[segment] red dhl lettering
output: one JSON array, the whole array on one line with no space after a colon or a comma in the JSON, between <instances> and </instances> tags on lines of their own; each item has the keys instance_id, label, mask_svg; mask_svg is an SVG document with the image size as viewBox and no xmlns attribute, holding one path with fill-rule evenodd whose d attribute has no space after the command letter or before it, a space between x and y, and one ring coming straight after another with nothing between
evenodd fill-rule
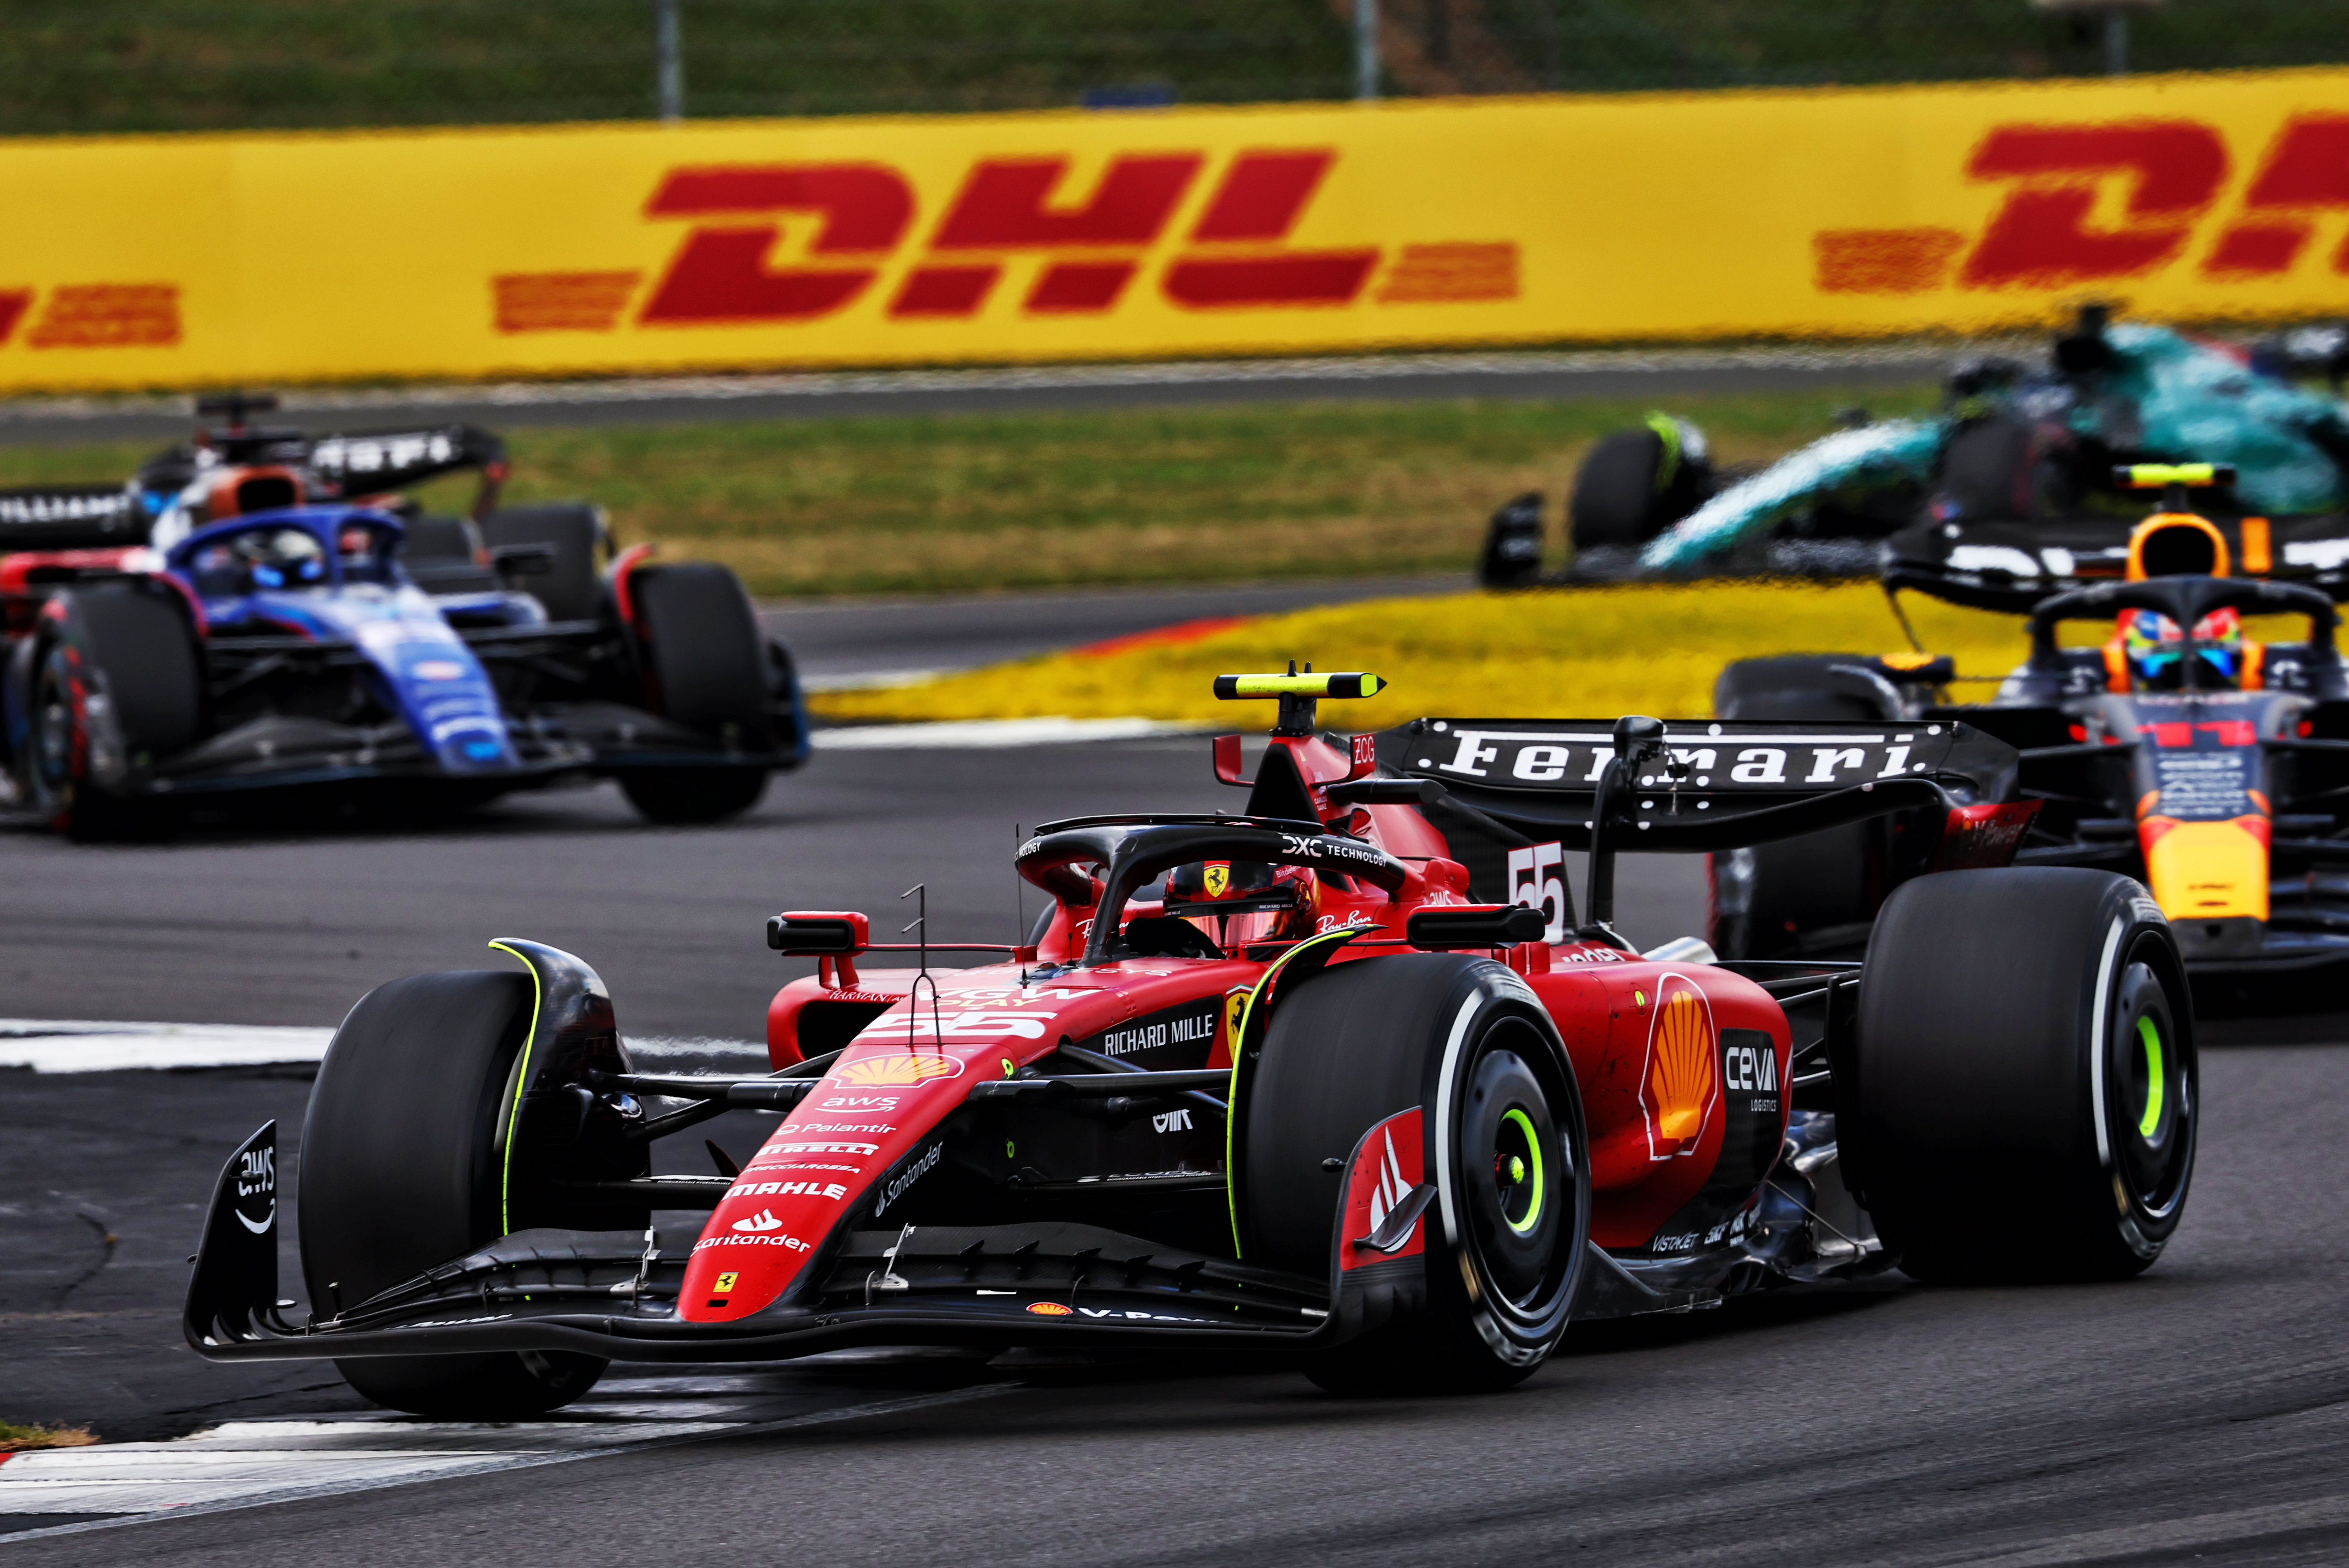
<instances>
[{"instance_id":1,"label":"red dhl lettering","mask_svg":"<svg viewBox=\"0 0 2349 1568\"><path fill-rule=\"evenodd\" d=\"M1828 293L1914 294L1951 286L1966 289L2053 288L2143 276L2180 262L2215 213L2228 211L2221 198L2233 166L2225 139L2214 126L2186 119L2145 119L2075 125L2006 125L1992 128L1972 149L1964 168L1967 178L2010 187L1979 236L1943 227L1820 231L1813 236L1817 287ZM2261 155L2233 211L2222 219L2197 266L2202 275L2233 280L2282 275L2298 263L2322 214L2349 212L2349 116L2307 115L2292 118ZM2344 237L2330 260L2333 271L2349 275L2349 237ZM2118 223L2096 223L2099 203L2117 196Z\"/></svg>"},{"instance_id":2,"label":"red dhl lettering","mask_svg":"<svg viewBox=\"0 0 2349 1568\"><path fill-rule=\"evenodd\" d=\"M916 196L902 172L879 164L693 166L669 171L644 206L647 222L693 221L636 316L638 326L663 327L804 323L837 314L864 297L917 227ZM985 159L976 162L889 296L885 314L894 320L970 319L988 307L1010 261L1044 258L1018 308L1030 316L1103 314L1124 300L1212 161L1202 151L1165 151L1116 155L1086 192L1070 191L1071 157ZM1349 306L1360 299L1383 257L1380 246L1293 251L1286 244L1339 158L1333 148L1247 150L1229 159L1157 279L1164 298L1185 311ZM502 333L616 329L642 276L632 271L504 275L492 279L495 327ZM1401 247L1380 303L1412 304L1515 299L1518 293L1516 245L1475 242ZM790 223L813 222L801 264L773 265Z\"/></svg>"}]
</instances>

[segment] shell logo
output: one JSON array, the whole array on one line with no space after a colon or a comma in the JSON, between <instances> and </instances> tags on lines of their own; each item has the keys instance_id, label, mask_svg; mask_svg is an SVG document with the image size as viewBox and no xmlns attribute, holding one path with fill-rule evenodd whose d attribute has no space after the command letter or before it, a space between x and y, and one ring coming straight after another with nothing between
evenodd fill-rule
<instances>
[{"instance_id":1,"label":"shell logo","mask_svg":"<svg viewBox=\"0 0 2349 1568\"><path fill-rule=\"evenodd\" d=\"M1647 1122L1651 1160L1692 1153L1702 1132L1718 1088L1717 1036L1707 1001L1685 976L1667 974L1660 983L1651 1022L1641 1098Z\"/></svg>"},{"instance_id":2,"label":"shell logo","mask_svg":"<svg viewBox=\"0 0 2349 1568\"><path fill-rule=\"evenodd\" d=\"M831 1075L835 1082L862 1086L905 1086L959 1075L963 1064L951 1057L899 1053L872 1056L838 1064Z\"/></svg>"},{"instance_id":3,"label":"shell logo","mask_svg":"<svg viewBox=\"0 0 2349 1568\"><path fill-rule=\"evenodd\" d=\"M1072 1308L1057 1302L1040 1301L1028 1303L1025 1310L1031 1314L1049 1317L1064 1317L1072 1315Z\"/></svg>"}]
</instances>

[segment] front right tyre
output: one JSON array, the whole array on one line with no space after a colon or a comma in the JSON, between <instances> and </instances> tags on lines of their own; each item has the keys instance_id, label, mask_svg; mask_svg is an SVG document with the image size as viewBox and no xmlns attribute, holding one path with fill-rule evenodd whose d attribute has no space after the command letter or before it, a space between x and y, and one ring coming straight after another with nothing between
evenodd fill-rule
<instances>
[{"instance_id":1,"label":"front right tyre","mask_svg":"<svg viewBox=\"0 0 2349 1568\"><path fill-rule=\"evenodd\" d=\"M523 973L471 971L411 977L387 982L362 998L336 1032L321 1065L305 1116L298 1178L299 1232L305 1277L314 1307L323 1314L346 1313L380 1292L506 1234L508 1140L521 1053L536 1009L533 981ZM543 1415L587 1393L607 1365L603 1357L552 1350L337 1359L336 1368L357 1393L379 1405L441 1420L512 1420Z\"/></svg>"}]
</instances>

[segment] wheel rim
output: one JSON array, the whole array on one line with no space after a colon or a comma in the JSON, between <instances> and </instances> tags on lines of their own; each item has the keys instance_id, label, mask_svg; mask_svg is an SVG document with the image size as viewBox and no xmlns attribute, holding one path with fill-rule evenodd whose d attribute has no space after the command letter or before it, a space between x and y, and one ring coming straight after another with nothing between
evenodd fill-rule
<instances>
[{"instance_id":1,"label":"wheel rim","mask_svg":"<svg viewBox=\"0 0 2349 1568\"><path fill-rule=\"evenodd\" d=\"M2192 1161L2196 1115L2194 1064L2190 1038L2181 1033L2166 990L2152 967L2141 961L2125 966L2116 995L2116 1017L2107 1065L2105 1114L2114 1147L2117 1195L2128 1208L2151 1220L2166 1218L2180 1202Z\"/></svg>"},{"instance_id":2,"label":"wheel rim","mask_svg":"<svg viewBox=\"0 0 2349 1568\"><path fill-rule=\"evenodd\" d=\"M62 808L69 800L74 781L73 765L78 722L67 674L61 667L63 655L54 651L43 666L33 713L34 731L30 751L34 784L45 804Z\"/></svg>"},{"instance_id":3,"label":"wheel rim","mask_svg":"<svg viewBox=\"0 0 2349 1568\"><path fill-rule=\"evenodd\" d=\"M1472 1060L1459 1113L1456 1191L1462 1194L1470 1263L1486 1303L1522 1333L1550 1327L1564 1304L1559 1298L1575 1262L1570 1197L1575 1155L1558 1124L1559 1086L1545 1081L1541 1041L1516 1037L1527 1025L1509 1020L1489 1033Z\"/></svg>"},{"instance_id":4,"label":"wheel rim","mask_svg":"<svg viewBox=\"0 0 2349 1568\"><path fill-rule=\"evenodd\" d=\"M1528 1235L1537 1227L1545 1210L1546 1164L1539 1130L1525 1107L1513 1104L1502 1116L1500 1147L1495 1162L1495 1183L1505 1221L1515 1235Z\"/></svg>"}]
</instances>

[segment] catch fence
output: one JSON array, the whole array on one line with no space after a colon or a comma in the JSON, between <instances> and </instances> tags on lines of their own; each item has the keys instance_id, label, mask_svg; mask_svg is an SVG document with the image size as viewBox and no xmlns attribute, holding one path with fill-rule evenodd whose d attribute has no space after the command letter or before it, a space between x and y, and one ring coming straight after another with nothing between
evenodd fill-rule
<instances>
[{"instance_id":1,"label":"catch fence","mask_svg":"<svg viewBox=\"0 0 2349 1568\"><path fill-rule=\"evenodd\" d=\"M2035 10L2026 0L13 0L0 46L0 135L416 125L961 111L1558 91L1587 92L1915 82L2104 74L2110 39L2098 12ZM2127 66L2137 72L2261 67L2349 62L2349 0L2173 0L2127 15Z\"/></svg>"}]
</instances>

